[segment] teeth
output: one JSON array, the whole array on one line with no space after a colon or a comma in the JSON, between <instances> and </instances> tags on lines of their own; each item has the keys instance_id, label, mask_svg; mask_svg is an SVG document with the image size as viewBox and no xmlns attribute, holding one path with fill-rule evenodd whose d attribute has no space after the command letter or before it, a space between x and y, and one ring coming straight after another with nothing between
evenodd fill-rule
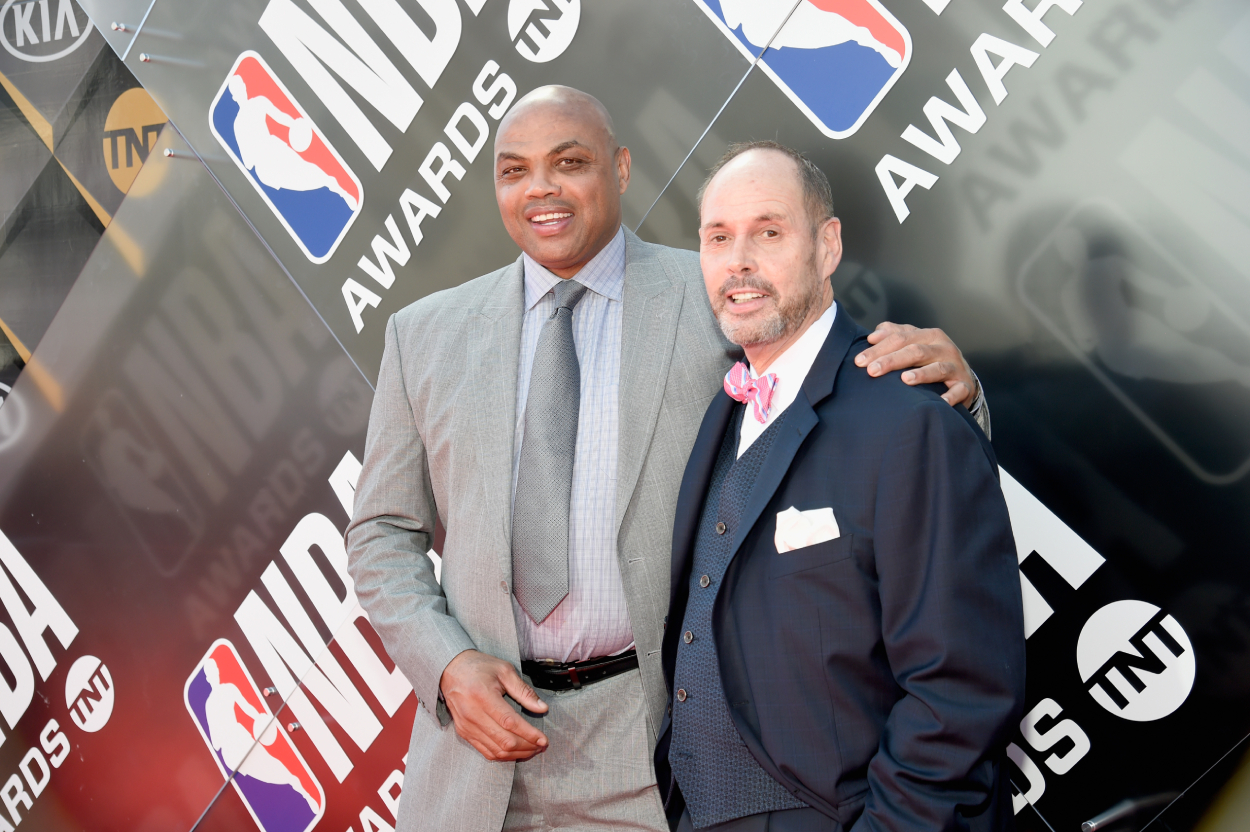
<instances>
[{"instance_id":1,"label":"teeth","mask_svg":"<svg viewBox=\"0 0 1250 832\"><path fill-rule=\"evenodd\" d=\"M740 303L764 297L764 295L757 293L736 293L729 296L734 303Z\"/></svg>"},{"instance_id":2,"label":"teeth","mask_svg":"<svg viewBox=\"0 0 1250 832\"><path fill-rule=\"evenodd\" d=\"M530 222L542 223L561 219L571 217L573 213L561 212L538 215L532 218Z\"/></svg>"}]
</instances>

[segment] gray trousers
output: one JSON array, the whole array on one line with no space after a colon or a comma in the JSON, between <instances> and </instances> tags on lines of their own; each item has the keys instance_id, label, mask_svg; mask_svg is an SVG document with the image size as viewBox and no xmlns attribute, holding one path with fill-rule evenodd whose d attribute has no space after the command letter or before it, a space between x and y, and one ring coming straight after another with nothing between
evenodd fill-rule
<instances>
[{"instance_id":1,"label":"gray trousers","mask_svg":"<svg viewBox=\"0 0 1250 832\"><path fill-rule=\"evenodd\" d=\"M668 832L656 782L652 745L646 722L646 702L638 669L572 691L557 692L535 689L550 709L542 718L525 718L545 733L549 741L548 749L530 760L516 764L513 786L503 828L507 832L562 830L640 830Z\"/></svg>"}]
</instances>

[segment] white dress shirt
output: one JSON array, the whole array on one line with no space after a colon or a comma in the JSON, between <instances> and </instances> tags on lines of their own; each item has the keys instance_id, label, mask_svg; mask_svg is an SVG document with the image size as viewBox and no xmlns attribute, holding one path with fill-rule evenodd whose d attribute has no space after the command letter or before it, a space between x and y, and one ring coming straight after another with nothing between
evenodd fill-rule
<instances>
[{"instance_id":1,"label":"white dress shirt","mask_svg":"<svg viewBox=\"0 0 1250 832\"><path fill-rule=\"evenodd\" d=\"M626 254L623 230L572 278L588 288L573 311L572 329L580 370L580 405L572 484L569 532L569 593L541 624L536 624L512 596L521 658L578 661L625 651L634 643L617 553L615 519L619 434L619 382L623 320L622 309ZM516 407L513 471L514 492L524 434L525 409L536 348L543 325L554 310L554 288L560 279L526 255L524 259L525 310L523 315Z\"/></svg>"},{"instance_id":2,"label":"white dress shirt","mask_svg":"<svg viewBox=\"0 0 1250 832\"><path fill-rule=\"evenodd\" d=\"M825 342L833 324L837 308L836 303L832 305L792 344L768 366L766 373L776 373L777 381L765 423L760 423L755 417L752 408L748 408L742 419L737 457L741 456L751 445L795 400L810 369ZM759 378L759 374L754 366L749 366L751 378Z\"/></svg>"}]
</instances>

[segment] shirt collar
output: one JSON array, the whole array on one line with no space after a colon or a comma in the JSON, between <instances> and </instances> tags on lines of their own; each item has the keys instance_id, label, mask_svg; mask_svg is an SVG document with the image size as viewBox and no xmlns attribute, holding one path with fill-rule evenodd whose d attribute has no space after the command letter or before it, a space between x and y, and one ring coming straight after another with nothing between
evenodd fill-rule
<instances>
[{"instance_id":1,"label":"shirt collar","mask_svg":"<svg viewBox=\"0 0 1250 832\"><path fill-rule=\"evenodd\" d=\"M618 302L622 300L626 253L623 225L607 245L572 278L600 295ZM523 253L525 298L526 310L532 309L561 279L533 260L527 253Z\"/></svg>"},{"instance_id":2,"label":"shirt collar","mask_svg":"<svg viewBox=\"0 0 1250 832\"><path fill-rule=\"evenodd\" d=\"M769 365L768 372L777 374L779 382L788 382L790 386L801 385L820 351L831 330L838 305L834 302L799 338ZM752 365L751 370L752 377L759 378L756 370Z\"/></svg>"}]
</instances>

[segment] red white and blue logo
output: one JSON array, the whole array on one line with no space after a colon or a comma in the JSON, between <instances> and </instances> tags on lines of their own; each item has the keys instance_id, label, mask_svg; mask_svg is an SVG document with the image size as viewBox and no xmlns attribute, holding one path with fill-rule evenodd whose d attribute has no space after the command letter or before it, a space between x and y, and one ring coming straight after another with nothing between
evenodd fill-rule
<instances>
[{"instance_id":1,"label":"red white and blue logo","mask_svg":"<svg viewBox=\"0 0 1250 832\"><path fill-rule=\"evenodd\" d=\"M799 0L797 6L790 0L695 0L748 59L753 60L768 46L759 66L826 136L840 140L855 133L906 69L911 58L912 44L908 30L877 0Z\"/></svg>"},{"instance_id":2,"label":"red white and blue logo","mask_svg":"<svg viewBox=\"0 0 1250 832\"><path fill-rule=\"evenodd\" d=\"M251 50L240 54L209 109L209 124L213 133L311 261L320 264L329 259L360 212L363 201L362 184L260 56Z\"/></svg>"},{"instance_id":3,"label":"red white and blue logo","mask_svg":"<svg viewBox=\"0 0 1250 832\"><path fill-rule=\"evenodd\" d=\"M262 695L231 642L220 638L212 646L186 682L184 690L184 702L222 773L232 784L262 832L305 832L315 826L325 813L324 792L308 766L266 705Z\"/></svg>"}]
</instances>

